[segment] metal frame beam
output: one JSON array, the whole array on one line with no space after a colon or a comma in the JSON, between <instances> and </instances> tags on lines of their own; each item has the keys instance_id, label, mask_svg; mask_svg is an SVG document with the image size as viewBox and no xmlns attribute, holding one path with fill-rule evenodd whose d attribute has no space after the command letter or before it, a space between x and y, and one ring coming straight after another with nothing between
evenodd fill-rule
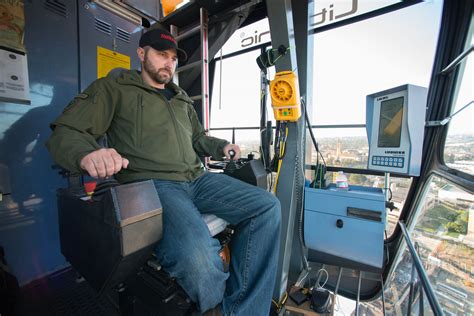
<instances>
[{"instance_id":1,"label":"metal frame beam","mask_svg":"<svg viewBox=\"0 0 474 316\"><path fill-rule=\"evenodd\" d=\"M299 208L301 211L304 185L304 142L304 115L296 122L288 124L288 135L283 162L281 166L276 194L280 201L282 208L282 226L279 258L276 282L273 297L279 303L284 296L289 278L290 264L294 243L295 226L299 227L296 220ZM285 71L296 71L298 75L301 96L305 96L309 90L306 70L299 73L297 60L301 60L303 68L307 69L308 47L308 31L309 27L308 16L308 1L276 0L267 0L267 9L273 48L277 49L281 44L290 48L289 52L277 61L275 66L276 72ZM294 18L298 19L297 24L293 22ZM299 270L300 264L295 263Z\"/></svg>"},{"instance_id":2,"label":"metal frame beam","mask_svg":"<svg viewBox=\"0 0 474 316\"><path fill-rule=\"evenodd\" d=\"M313 93L313 79L312 72L313 66L314 36L309 36L310 16L314 11L314 1L308 1L292 0L294 26L295 32L295 41L298 66L298 75L300 95L304 100L305 107L302 111L308 111L308 117L312 117ZM302 261L303 255L307 257L307 251L304 246L304 238L302 229L304 197L303 190L297 198L297 205L295 229L293 235L293 251L291 258L289 272L289 279L296 281L302 268L307 268L306 263ZM304 113L303 112L301 124L301 137L298 141L301 147L301 157L303 164L311 164L312 148L311 138L306 136L310 132L305 127ZM304 173L311 174L311 171L306 171L304 167L301 176L304 187Z\"/></svg>"}]
</instances>

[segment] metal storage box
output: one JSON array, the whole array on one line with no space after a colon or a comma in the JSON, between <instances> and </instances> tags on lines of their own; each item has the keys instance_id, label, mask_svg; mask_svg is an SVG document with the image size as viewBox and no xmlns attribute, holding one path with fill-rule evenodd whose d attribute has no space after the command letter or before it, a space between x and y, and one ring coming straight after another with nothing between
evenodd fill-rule
<instances>
[{"instance_id":1,"label":"metal storage box","mask_svg":"<svg viewBox=\"0 0 474 316\"><path fill-rule=\"evenodd\" d=\"M339 190L332 184L326 189L305 188L304 215L304 237L306 245L309 249L310 259L322 263L369 271L381 271L383 264L383 252L385 221L385 202L384 195L381 189L358 186L350 186L349 190Z\"/></svg>"},{"instance_id":2,"label":"metal storage box","mask_svg":"<svg viewBox=\"0 0 474 316\"><path fill-rule=\"evenodd\" d=\"M83 190L63 189L58 190L58 204L61 252L71 264L96 290L101 291L122 282L144 263L151 253L154 246L162 237L162 206L155 188L153 182L151 180L112 187L99 196L90 199L84 194Z\"/></svg>"}]
</instances>

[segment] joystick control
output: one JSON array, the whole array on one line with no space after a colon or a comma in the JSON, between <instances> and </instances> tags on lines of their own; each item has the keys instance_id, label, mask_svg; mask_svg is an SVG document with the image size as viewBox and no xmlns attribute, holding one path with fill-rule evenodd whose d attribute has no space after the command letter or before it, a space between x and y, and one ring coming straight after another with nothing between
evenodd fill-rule
<instances>
[{"instance_id":1,"label":"joystick control","mask_svg":"<svg viewBox=\"0 0 474 316\"><path fill-rule=\"evenodd\" d=\"M227 174L232 174L237 168L236 164L234 160L236 153L235 151L231 149L231 150L228 151L228 153L230 157L230 159L225 168L224 172Z\"/></svg>"}]
</instances>

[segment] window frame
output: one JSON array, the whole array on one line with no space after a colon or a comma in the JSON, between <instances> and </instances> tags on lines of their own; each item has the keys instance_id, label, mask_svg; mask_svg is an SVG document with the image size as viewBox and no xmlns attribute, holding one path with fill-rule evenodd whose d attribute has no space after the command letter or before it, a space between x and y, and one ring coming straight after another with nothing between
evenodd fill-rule
<instances>
[{"instance_id":1,"label":"window frame","mask_svg":"<svg viewBox=\"0 0 474 316\"><path fill-rule=\"evenodd\" d=\"M465 9L466 4L444 1L443 6L441 26L429 88L428 96L426 121L441 121L452 113L456 100L455 96L461 81L459 67L456 67L449 75L441 75L442 70L464 51L471 33L474 23L473 14L469 15L469 10ZM411 226L417 216L419 207L424 203L425 191L429 190L429 185L433 175L448 181L474 195L474 176L447 166L444 161L444 149L449 127L449 123L443 126L425 127L425 136L423 148L423 156L424 164L419 177L414 179L406 200L411 202L406 204L400 215L400 220L407 222L407 227ZM398 227L388 242L400 242L400 228ZM450 11L457 11L465 10L461 20ZM457 36L450 38L448 34L453 34L455 28Z\"/></svg>"},{"instance_id":2,"label":"window frame","mask_svg":"<svg viewBox=\"0 0 474 316\"><path fill-rule=\"evenodd\" d=\"M446 164L445 157L445 151L446 143L449 133L449 128L453 121L451 121L444 126L442 139L441 137L442 144L439 149L438 154L438 158L437 171L444 175L454 183L453 179L459 178L459 183L455 183L470 191L470 189L464 186L474 182L474 175L462 171L451 167ZM456 79L452 98L450 103L449 110L446 116L447 117L454 112L458 96L461 86L463 77L465 74L465 66L469 57L474 58L472 50L469 54L457 64L453 70L455 73ZM466 36L464 45L463 52L467 51L473 45L471 40L474 34L474 17L470 24L470 29ZM470 107L474 106L472 103Z\"/></svg>"}]
</instances>

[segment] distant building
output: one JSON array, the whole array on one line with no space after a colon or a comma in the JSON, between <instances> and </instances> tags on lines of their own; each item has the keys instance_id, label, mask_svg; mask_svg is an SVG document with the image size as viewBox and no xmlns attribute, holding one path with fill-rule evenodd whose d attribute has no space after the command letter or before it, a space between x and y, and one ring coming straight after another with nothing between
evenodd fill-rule
<instances>
[{"instance_id":1,"label":"distant building","mask_svg":"<svg viewBox=\"0 0 474 316\"><path fill-rule=\"evenodd\" d=\"M452 185L448 184L444 186L438 191L438 199L441 201L446 201L450 202L454 204L463 204L470 203L468 204L474 203L474 196L471 194L461 190Z\"/></svg>"}]
</instances>

